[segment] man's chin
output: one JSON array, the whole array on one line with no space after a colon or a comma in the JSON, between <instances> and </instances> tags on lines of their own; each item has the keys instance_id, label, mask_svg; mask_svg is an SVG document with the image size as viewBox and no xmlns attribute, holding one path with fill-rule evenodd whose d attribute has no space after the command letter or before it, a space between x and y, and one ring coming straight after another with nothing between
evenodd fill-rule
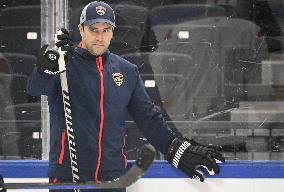
<instances>
[{"instance_id":1,"label":"man's chin","mask_svg":"<svg viewBox=\"0 0 284 192\"><path fill-rule=\"evenodd\" d=\"M90 53L96 56L99 56L105 53L106 49L101 51L91 50L92 51L89 50Z\"/></svg>"}]
</instances>

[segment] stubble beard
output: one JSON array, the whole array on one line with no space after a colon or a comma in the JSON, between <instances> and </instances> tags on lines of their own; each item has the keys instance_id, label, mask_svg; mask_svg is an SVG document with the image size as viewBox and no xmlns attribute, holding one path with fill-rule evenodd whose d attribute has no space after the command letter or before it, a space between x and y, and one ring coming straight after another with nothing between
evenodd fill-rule
<instances>
[{"instance_id":1,"label":"stubble beard","mask_svg":"<svg viewBox=\"0 0 284 192\"><path fill-rule=\"evenodd\" d=\"M90 46L86 46L86 49L92 54L96 56L99 56L105 53L108 47L104 47L104 48L100 50L96 50L94 49Z\"/></svg>"}]
</instances>

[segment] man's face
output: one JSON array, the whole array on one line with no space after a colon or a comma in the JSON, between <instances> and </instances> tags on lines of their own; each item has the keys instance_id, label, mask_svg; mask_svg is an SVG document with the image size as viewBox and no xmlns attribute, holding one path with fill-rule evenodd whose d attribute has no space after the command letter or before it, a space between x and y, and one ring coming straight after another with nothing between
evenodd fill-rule
<instances>
[{"instance_id":1,"label":"man's face","mask_svg":"<svg viewBox=\"0 0 284 192\"><path fill-rule=\"evenodd\" d=\"M106 23L96 23L94 24L89 26L85 26L79 25L79 28L82 39L82 47L86 49L91 53L94 55L102 55L108 48L110 44L110 42L113 36L113 27L110 25Z\"/></svg>"}]
</instances>

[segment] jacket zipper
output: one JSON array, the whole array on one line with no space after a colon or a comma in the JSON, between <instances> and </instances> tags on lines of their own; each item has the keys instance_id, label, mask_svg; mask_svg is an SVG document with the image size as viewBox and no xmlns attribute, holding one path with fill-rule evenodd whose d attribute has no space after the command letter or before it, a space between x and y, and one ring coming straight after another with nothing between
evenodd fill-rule
<instances>
[{"instance_id":1,"label":"jacket zipper","mask_svg":"<svg viewBox=\"0 0 284 192\"><path fill-rule=\"evenodd\" d=\"M104 124L104 80L103 71L102 56L100 56L96 58L96 62L100 77L100 125L98 141L98 159L96 168L95 173L95 181L98 182L99 180L98 175L101 163L102 155L102 136Z\"/></svg>"}]
</instances>

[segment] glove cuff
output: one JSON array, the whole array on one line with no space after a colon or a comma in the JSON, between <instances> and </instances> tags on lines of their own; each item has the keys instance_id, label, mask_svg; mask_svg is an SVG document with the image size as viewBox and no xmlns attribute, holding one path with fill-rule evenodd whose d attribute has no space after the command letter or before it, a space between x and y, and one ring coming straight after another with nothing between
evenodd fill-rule
<instances>
[{"instance_id":1,"label":"glove cuff","mask_svg":"<svg viewBox=\"0 0 284 192\"><path fill-rule=\"evenodd\" d=\"M188 147L192 145L191 144L187 139L182 140L179 138L175 138L172 142L168 150L167 156L167 160L175 167L178 168L179 164L180 161L183 154Z\"/></svg>"}]
</instances>

